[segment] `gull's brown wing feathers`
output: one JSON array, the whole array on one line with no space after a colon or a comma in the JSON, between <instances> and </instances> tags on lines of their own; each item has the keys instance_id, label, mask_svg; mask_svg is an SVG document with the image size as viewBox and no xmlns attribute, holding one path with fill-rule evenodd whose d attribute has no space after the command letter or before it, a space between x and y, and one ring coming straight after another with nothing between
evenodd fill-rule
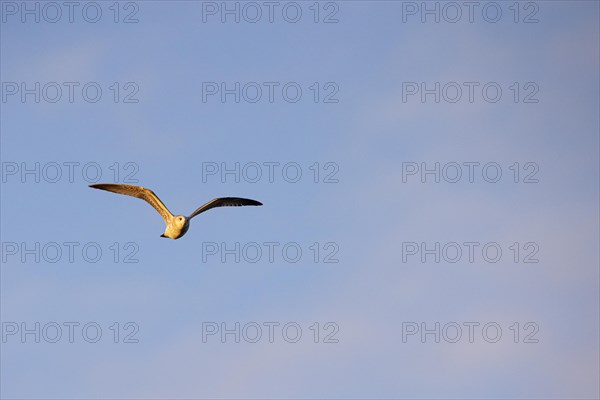
<instances>
[{"instance_id":1,"label":"gull's brown wing feathers","mask_svg":"<svg viewBox=\"0 0 600 400\"><path fill-rule=\"evenodd\" d=\"M226 197L224 198L218 198L214 199L202 206L195 210L187 219L190 219L201 213L206 211L212 208L218 207L239 206L260 206L263 204L255 200L248 199L242 198Z\"/></svg>"},{"instance_id":2,"label":"gull's brown wing feathers","mask_svg":"<svg viewBox=\"0 0 600 400\"><path fill-rule=\"evenodd\" d=\"M142 199L149 203L162 217L167 225L168 225L174 214L172 214L153 191L139 186L128 185L124 184L94 184L89 186L89 187L108 191L116 193L130 196Z\"/></svg>"}]
</instances>

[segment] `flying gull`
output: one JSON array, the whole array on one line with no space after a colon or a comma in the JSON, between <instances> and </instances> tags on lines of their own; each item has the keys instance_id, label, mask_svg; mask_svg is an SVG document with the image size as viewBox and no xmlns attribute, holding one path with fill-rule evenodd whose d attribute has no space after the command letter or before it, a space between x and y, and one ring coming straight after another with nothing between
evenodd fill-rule
<instances>
[{"instance_id":1,"label":"flying gull","mask_svg":"<svg viewBox=\"0 0 600 400\"><path fill-rule=\"evenodd\" d=\"M187 217L180 215L175 216L171 213L154 192L144 187L122 184L93 184L88 187L99 189L130 196L142 199L149 203L161 216L164 219L166 226L165 232L160 236L165 238L177 239L181 237L188 231L190 220L197 215L208 210L216 207L235 206L261 206L262 203L250 199L230 197L216 198L200 207Z\"/></svg>"}]
</instances>

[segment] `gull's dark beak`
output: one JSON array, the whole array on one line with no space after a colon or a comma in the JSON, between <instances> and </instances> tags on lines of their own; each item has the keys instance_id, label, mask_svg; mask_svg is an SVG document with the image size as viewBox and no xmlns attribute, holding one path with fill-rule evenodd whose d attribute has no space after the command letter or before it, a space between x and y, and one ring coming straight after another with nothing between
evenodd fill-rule
<instances>
[{"instance_id":1,"label":"gull's dark beak","mask_svg":"<svg viewBox=\"0 0 600 400\"><path fill-rule=\"evenodd\" d=\"M163 234L162 234L159 236L165 238L167 237Z\"/></svg>"}]
</instances>

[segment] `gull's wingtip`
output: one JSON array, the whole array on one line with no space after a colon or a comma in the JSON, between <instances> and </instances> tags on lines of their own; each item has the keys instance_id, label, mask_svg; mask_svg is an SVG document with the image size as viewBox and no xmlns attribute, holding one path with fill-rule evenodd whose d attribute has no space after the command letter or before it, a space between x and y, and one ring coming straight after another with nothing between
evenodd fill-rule
<instances>
[{"instance_id":1,"label":"gull's wingtip","mask_svg":"<svg viewBox=\"0 0 600 400\"><path fill-rule=\"evenodd\" d=\"M245 198L247 199L241 199L245 201L246 202L242 204L244 205L257 206L261 206L264 204L261 202L253 199L249 199Z\"/></svg>"},{"instance_id":2,"label":"gull's wingtip","mask_svg":"<svg viewBox=\"0 0 600 400\"><path fill-rule=\"evenodd\" d=\"M91 188L97 189L106 190L111 187L118 186L122 186L118 184L116 184L98 183L97 184L93 184L87 185Z\"/></svg>"}]
</instances>

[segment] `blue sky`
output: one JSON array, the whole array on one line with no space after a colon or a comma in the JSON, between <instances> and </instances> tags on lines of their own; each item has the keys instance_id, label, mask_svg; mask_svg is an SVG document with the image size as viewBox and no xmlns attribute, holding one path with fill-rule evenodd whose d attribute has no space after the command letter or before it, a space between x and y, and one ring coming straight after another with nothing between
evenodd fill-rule
<instances>
[{"instance_id":1,"label":"blue sky","mask_svg":"<svg viewBox=\"0 0 600 400\"><path fill-rule=\"evenodd\" d=\"M230 14L221 22L222 2L166 1L120 2L116 21L114 2L78 2L71 23L64 5L59 18L46 3L27 2L29 8L39 7L40 22L22 9L24 3L2 1L0 33L2 191L1 196L1 398L599 398L599 350L599 4L592 1L519 2L517 21L513 2L479 3L470 22L463 2L460 20L451 24L452 6L439 2L440 23L430 14L421 22L422 2L278 2L270 23L265 3L228 2L226 7L240 7L240 23ZM174 213L186 215L214 197L239 196L263 201L264 207L214 209L194 219L186 236L176 241L158 238L165 228L157 213L142 201L88 189L98 170L101 182L124 183L127 177L155 191ZM440 101L406 94L407 82L431 89L440 82ZM232 88L240 83L240 101L202 92L211 83ZM432 250L439 243L441 261L405 253L413 242ZM431 169L440 164L440 183L431 175L402 177L409 164ZM240 343L233 336L205 335L209 325L233 329L240 323ZM233 169L238 163L241 177L206 175L208 165ZM503 173L498 183L487 182L481 168L493 162ZM87 342L81 328L88 323L103 330L98 342ZM440 337L406 334L411 325L433 330L438 322ZM303 336L294 343L280 331L285 324L300 327ZM487 244L503 252L498 262L487 261L480 250ZM485 100L483 86L502 89L497 103ZM302 89L298 102L286 101L283 86ZM254 344L248 338L255 324L262 327L262 337ZM457 164L463 177L452 184L446 178ZM262 13L257 23L247 22L256 4ZM448 262L457 246L464 252L458 262ZM465 163L477 163L472 184ZM274 341L268 341L268 323L276 323ZM261 166L261 180L251 182L255 165ZM449 102L457 85L463 92L459 101ZM478 243L471 263L466 243ZM123 342L135 326L137 343ZM257 86L263 89L260 101L250 102ZM68 341L68 323L75 325L73 344ZM490 340L497 325L503 332L498 341ZM98 86L103 93L96 102L89 102ZM272 263L266 243L276 242ZM303 254L297 262L289 261L298 247ZM263 251L256 262L250 262L257 246ZM35 331L39 322L39 334L21 335L23 328ZM468 84L475 88L473 102L468 100ZM472 342L468 338L469 323L476 327ZM298 22L289 22L298 8L302 13ZM57 324L63 335L52 343ZM274 87L273 103L268 100L268 86ZM453 343L455 325L463 335ZM276 168L270 183L268 164ZM493 24L495 7L502 13Z\"/></svg>"}]
</instances>

